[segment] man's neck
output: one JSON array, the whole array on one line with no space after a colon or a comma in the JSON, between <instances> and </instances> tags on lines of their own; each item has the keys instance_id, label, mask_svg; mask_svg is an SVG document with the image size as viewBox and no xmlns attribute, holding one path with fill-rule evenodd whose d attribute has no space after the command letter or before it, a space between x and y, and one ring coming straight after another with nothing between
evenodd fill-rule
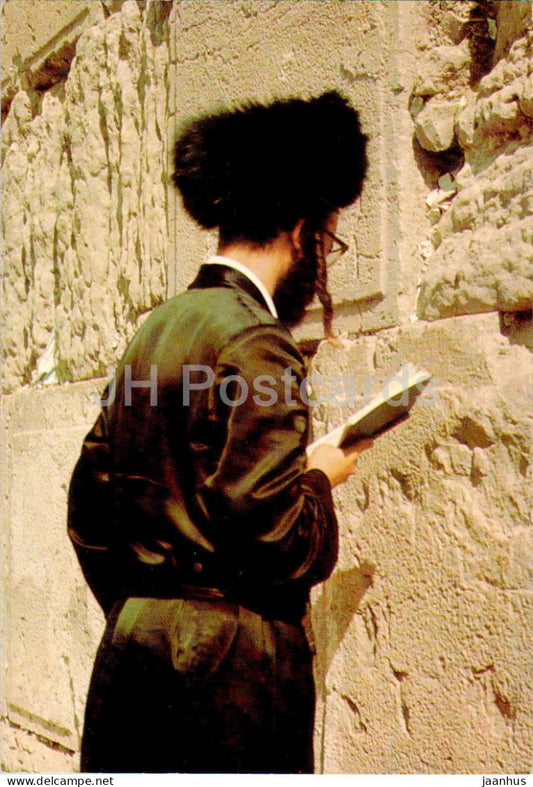
<instances>
[{"instance_id":1,"label":"man's neck","mask_svg":"<svg viewBox=\"0 0 533 787\"><path fill-rule=\"evenodd\" d=\"M280 236L267 245L260 247L239 242L219 247L217 253L235 260L245 266L257 276L264 285L271 296L273 296L279 282L285 275L291 263L291 249L290 244L285 236Z\"/></svg>"}]
</instances>

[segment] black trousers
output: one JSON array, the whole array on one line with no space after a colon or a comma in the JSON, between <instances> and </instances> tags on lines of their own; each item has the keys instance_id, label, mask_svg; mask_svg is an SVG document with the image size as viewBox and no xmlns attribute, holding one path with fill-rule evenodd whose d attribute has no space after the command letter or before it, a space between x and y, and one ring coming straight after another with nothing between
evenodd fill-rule
<instances>
[{"instance_id":1,"label":"black trousers","mask_svg":"<svg viewBox=\"0 0 533 787\"><path fill-rule=\"evenodd\" d=\"M221 600L131 598L111 616L95 661L87 702L81 761L82 772L283 773L313 773L313 750L314 690L311 655L302 626L267 619L241 606Z\"/></svg>"}]
</instances>

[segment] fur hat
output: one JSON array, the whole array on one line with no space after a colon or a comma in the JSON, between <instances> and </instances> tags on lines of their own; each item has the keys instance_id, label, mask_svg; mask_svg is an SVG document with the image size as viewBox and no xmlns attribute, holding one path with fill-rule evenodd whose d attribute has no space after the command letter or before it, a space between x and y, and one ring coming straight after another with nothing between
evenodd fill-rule
<instances>
[{"instance_id":1,"label":"fur hat","mask_svg":"<svg viewBox=\"0 0 533 787\"><path fill-rule=\"evenodd\" d=\"M185 209L204 229L218 227L224 240L239 238L262 244L276 237L280 231L292 229L299 219L322 220L334 210L349 205L359 196L366 169L366 137L362 134L357 113L339 92L331 91L309 100L293 99L279 100L267 105L249 103L239 108L201 117L189 123L176 141L174 182L182 196Z\"/></svg>"}]
</instances>

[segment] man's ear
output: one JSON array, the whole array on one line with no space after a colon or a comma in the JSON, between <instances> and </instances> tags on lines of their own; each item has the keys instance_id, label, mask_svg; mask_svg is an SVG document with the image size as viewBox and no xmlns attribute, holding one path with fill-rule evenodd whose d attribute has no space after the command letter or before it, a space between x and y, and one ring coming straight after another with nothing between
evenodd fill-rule
<instances>
[{"instance_id":1,"label":"man's ear","mask_svg":"<svg viewBox=\"0 0 533 787\"><path fill-rule=\"evenodd\" d=\"M289 234L290 239L293 246L297 251L302 252L302 233L303 227L305 222L303 218L297 221L297 222L294 228Z\"/></svg>"}]
</instances>

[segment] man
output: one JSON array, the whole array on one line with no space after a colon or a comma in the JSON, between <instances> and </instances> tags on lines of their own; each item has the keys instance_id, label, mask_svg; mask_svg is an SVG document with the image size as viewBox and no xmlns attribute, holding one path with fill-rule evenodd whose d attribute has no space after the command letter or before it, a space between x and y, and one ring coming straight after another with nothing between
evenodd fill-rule
<instances>
[{"instance_id":1,"label":"man","mask_svg":"<svg viewBox=\"0 0 533 787\"><path fill-rule=\"evenodd\" d=\"M106 631L97 656L88 698L82 752L83 771L217 772L312 772L314 693L311 656L302 625L311 586L330 575L337 556L337 529L330 489L350 476L365 442L346 453L326 445L306 459L308 416L304 361L286 326L299 321L316 292L324 305L327 332L331 325L331 305L326 286L326 258L333 250L338 211L358 197L366 169L365 142L355 110L336 92L305 101L294 99L219 113L191 122L176 143L174 180L188 212L203 228L219 227L219 253L205 264L188 290L153 311L128 347L97 422L86 439L72 479L69 498L69 533L88 581L107 617Z\"/></svg>"}]
</instances>

